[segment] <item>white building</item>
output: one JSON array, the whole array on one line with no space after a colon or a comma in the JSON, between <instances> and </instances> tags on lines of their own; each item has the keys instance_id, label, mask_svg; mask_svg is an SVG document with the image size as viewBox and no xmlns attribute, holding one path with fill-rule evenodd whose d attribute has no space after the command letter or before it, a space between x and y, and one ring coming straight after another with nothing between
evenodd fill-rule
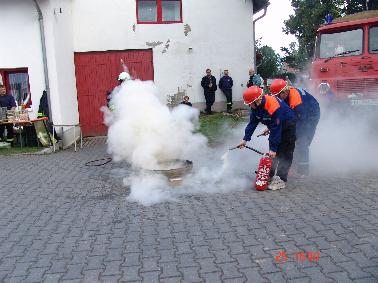
<instances>
[{"instance_id":1,"label":"white building","mask_svg":"<svg viewBox=\"0 0 378 283\"><path fill-rule=\"evenodd\" d=\"M234 101L241 101L241 95L248 78L248 69L254 64L253 35L253 13L262 8L267 1L235 0L159 0L153 1L135 0L0 0L1 35L0 54L0 74L9 91L19 99L23 99L27 92L31 93L33 116L36 117L40 98L44 90L48 90L53 124L81 124L84 136L106 134L106 129L102 122L102 115L99 109L106 101L106 93L116 85L116 77L122 70L122 61L130 69L130 74L143 80L154 80L159 89L163 99L178 92L186 92L196 107L203 108L204 98L200 82L206 68L210 68L218 82L223 69L228 69L234 80ZM214 107L219 110L225 107L225 96L218 90Z\"/></svg>"}]
</instances>

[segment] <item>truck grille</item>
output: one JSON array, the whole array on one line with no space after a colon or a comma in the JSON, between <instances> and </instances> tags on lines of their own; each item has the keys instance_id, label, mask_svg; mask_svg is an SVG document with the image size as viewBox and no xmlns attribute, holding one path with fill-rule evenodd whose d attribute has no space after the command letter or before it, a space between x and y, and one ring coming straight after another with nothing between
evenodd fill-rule
<instances>
[{"instance_id":1,"label":"truck grille","mask_svg":"<svg viewBox=\"0 0 378 283\"><path fill-rule=\"evenodd\" d=\"M357 79L339 80L336 85L338 94L343 95L361 94L369 96L369 97L374 96L378 96L378 78L368 78L364 79Z\"/></svg>"}]
</instances>

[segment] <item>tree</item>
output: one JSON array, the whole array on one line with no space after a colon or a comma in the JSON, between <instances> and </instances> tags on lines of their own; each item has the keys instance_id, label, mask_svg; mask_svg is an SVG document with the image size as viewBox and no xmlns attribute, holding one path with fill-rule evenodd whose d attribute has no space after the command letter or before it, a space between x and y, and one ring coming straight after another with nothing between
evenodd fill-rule
<instances>
[{"instance_id":1,"label":"tree","mask_svg":"<svg viewBox=\"0 0 378 283\"><path fill-rule=\"evenodd\" d=\"M326 15L330 14L337 18L341 13L340 8L344 1L345 0L291 0L292 5L295 13L294 15L290 15L288 20L284 21L284 26L283 31L287 34L292 34L297 37L299 45L298 49L302 57L306 60L312 56L315 42L316 32L318 28L323 22Z\"/></svg>"},{"instance_id":2,"label":"tree","mask_svg":"<svg viewBox=\"0 0 378 283\"><path fill-rule=\"evenodd\" d=\"M369 1L363 0L347 0L346 3L345 7L343 9L343 13L348 14L352 14L368 10L373 10L378 9L378 1L372 0L367 0Z\"/></svg>"},{"instance_id":3,"label":"tree","mask_svg":"<svg viewBox=\"0 0 378 283\"><path fill-rule=\"evenodd\" d=\"M261 54L261 60L260 58L259 63L257 66L257 72L261 77L266 78L272 78L276 77L279 71L280 62L280 58L271 47L266 45L262 46L260 40L256 40L256 52L257 54Z\"/></svg>"},{"instance_id":4,"label":"tree","mask_svg":"<svg viewBox=\"0 0 378 283\"><path fill-rule=\"evenodd\" d=\"M305 69L305 64L308 58L306 52L307 51L302 48L300 50L300 46L295 42L291 42L288 47L281 47L281 51L283 54L281 57L281 61L287 63L290 67L302 70L304 67Z\"/></svg>"}]
</instances>

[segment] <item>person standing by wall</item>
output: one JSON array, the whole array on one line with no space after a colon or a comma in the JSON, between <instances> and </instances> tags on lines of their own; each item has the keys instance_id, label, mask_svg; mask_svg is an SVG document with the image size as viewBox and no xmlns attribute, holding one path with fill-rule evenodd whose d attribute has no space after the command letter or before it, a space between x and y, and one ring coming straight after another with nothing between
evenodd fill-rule
<instances>
[{"instance_id":1,"label":"person standing by wall","mask_svg":"<svg viewBox=\"0 0 378 283\"><path fill-rule=\"evenodd\" d=\"M226 97L227 101L227 113L231 113L232 109L232 93L233 81L229 74L228 70L224 70L224 76L220 79L219 83L219 87L222 91Z\"/></svg>"},{"instance_id":2,"label":"person standing by wall","mask_svg":"<svg viewBox=\"0 0 378 283\"><path fill-rule=\"evenodd\" d=\"M204 94L206 102L206 108L205 110L206 114L212 114L212 112L211 108L215 101L215 91L217 90L217 86L215 77L211 75L211 70L207 68L206 72L206 76L203 77L201 81L201 86L202 86L204 90Z\"/></svg>"},{"instance_id":3,"label":"person standing by wall","mask_svg":"<svg viewBox=\"0 0 378 283\"><path fill-rule=\"evenodd\" d=\"M0 85L0 107L6 107L8 111L9 110L13 110L17 107L15 100L12 95L10 95L6 93L6 89L4 85ZM8 124L4 125L0 125L0 140L2 139L4 134L5 128L7 129L7 142L12 142L14 133L13 132L13 124Z\"/></svg>"}]
</instances>

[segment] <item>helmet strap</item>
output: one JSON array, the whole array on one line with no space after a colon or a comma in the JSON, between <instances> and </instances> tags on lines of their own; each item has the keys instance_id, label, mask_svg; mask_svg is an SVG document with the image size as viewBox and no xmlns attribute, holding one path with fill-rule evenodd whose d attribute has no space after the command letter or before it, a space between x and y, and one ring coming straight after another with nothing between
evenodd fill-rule
<instances>
[{"instance_id":1,"label":"helmet strap","mask_svg":"<svg viewBox=\"0 0 378 283\"><path fill-rule=\"evenodd\" d=\"M263 93L262 91L261 95L256 98L253 102L255 102L263 97Z\"/></svg>"}]
</instances>

